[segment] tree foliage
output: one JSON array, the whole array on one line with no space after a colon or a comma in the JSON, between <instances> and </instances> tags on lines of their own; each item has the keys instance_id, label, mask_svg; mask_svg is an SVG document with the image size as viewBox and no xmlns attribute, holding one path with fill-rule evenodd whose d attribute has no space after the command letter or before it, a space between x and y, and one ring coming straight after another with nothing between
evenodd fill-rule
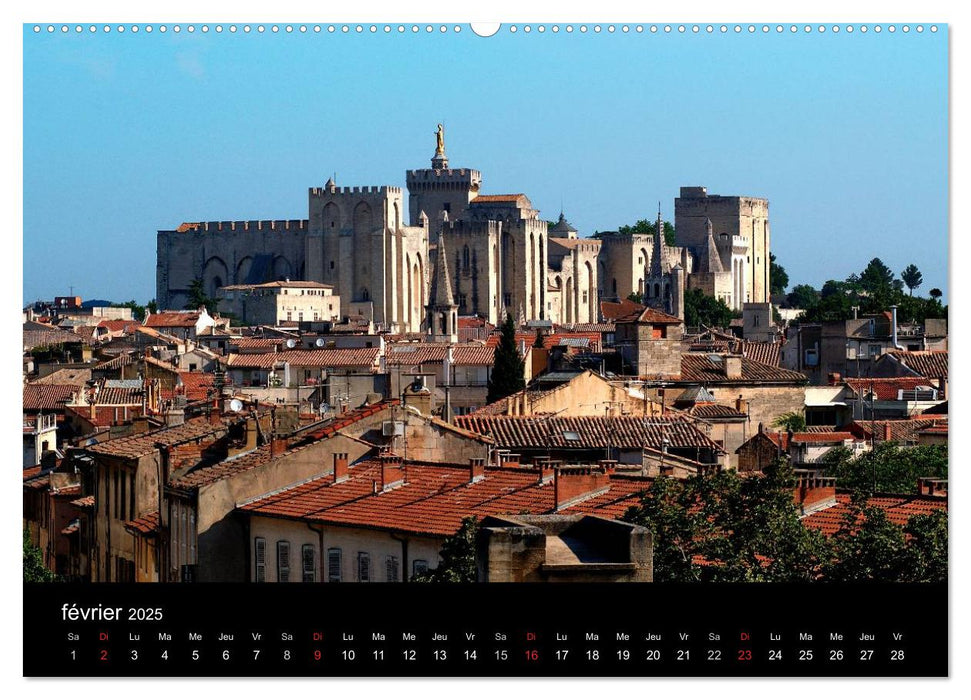
<instances>
[{"instance_id":1,"label":"tree foliage","mask_svg":"<svg viewBox=\"0 0 971 700\"><path fill-rule=\"evenodd\" d=\"M524 359L520 356L516 343L515 335L516 329L511 315L508 312L502 327L500 341L495 351L493 370L488 385L487 402L491 403L510 395L525 388Z\"/></svg>"},{"instance_id":2,"label":"tree foliage","mask_svg":"<svg viewBox=\"0 0 971 700\"><path fill-rule=\"evenodd\" d=\"M40 583L53 582L57 580L57 576L45 567L41 550L30 541L29 530L25 527L23 531L23 579L25 583Z\"/></svg>"},{"instance_id":3,"label":"tree foliage","mask_svg":"<svg viewBox=\"0 0 971 700\"><path fill-rule=\"evenodd\" d=\"M438 567L413 576L411 581L416 582L441 583L473 583L477 581L476 548L479 531L478 519L472 515L463 519L459 530L453 535L446 538L440 551L440 561Z\"/></svg>"},{"instance_id":4,"label":"tree foliage","mask_svg":"<svg viewBox=\"0 0 971 700\"><path fill-rule=\"evenodd\" d=\"M146 313L146 306L140 305L134 300L121 303L113 303L112 308L131 308L133 319L137 321L143 321Z\"/></svg>"},{"instance_id":5,"label":"tree foliage","mask_svg":"<svg viewBox=\"0 0 971 700\"><path fill-rule=\"evenodd\" d=\"M773 426L782 428L788 431L799 432L806 430L806 421L803 412L792 411L781 414L774 422Z\"/></svg>"},{"instance_id":6,"label":"tree foliage","mask_svg":"<svg viewBox=\"0 0 971 700\"><path fill-rule=\"evenodd\" d=\"M771 296L784 295L785 291L789 284L789 277L784 267L777 263L776 255L770 252L770 292Z\"/></svg>"},{"instance_id":7,"label":"tree foliage","mask_svg":"<svg viewBox=\"0 0 971 700\"><path fill-rule=\"evenodd\" d=\"M901 272L901 279L908 289L912 297L913 294L913 290L921 286L923 280L922 275L918 268L913 264L911 264Z\"/></svg>"},{"instance_id":8,"label":"tree foliage","mask_svg":"<svg viewBox=\"0 0 971 700\"><path fill-rule=\"evenodd\" d=\"M947 478L948 470L948 450L947 445L901 446L891 441L884 441L876 444L872 450L865 452L854 458L850 450L842 447L831 450L824 457L824 474L837 478L840 488L871 493L918 493L918 479L922 477Z\"/></svg>"},{"instance_id":9,"label":"tree foliage","mask_svg":"<svg viewBox=\"0 0 971 700\"><path fill-rule=\"evenodd\" d=\"M725 328L729 326L734 315L732 310L721 300L707 295L699 289L685 289L684 299L685 325L696 327L702 325L719 328Z\"/></svg>"},{"instance_id":10,"label":"tree foliage","mask_svg":"<svg viewBox=\"0 0 971 700\"><path fill-rule=\"evenodd\" d=\"M218 301L215 297L209 297L205 292L203 279L196 277L190 284L188 292L187 308L194 309L205 307L212 315L217 311Z\"/></svg>"},{"instance_id":11,"label":"tree foliage","mask_svg":"<svg viewBox=\"0 0 971 700\"><path fill-rule=\"evenodd\" d=\"M626 225L618 227L618 233L625 234L645 234L654 235L657 227L656 221L649 221L645 219L640 219L632 225ZM665 244L669 246L674 246L676 238L675 233L675 229L672 223L664 220L663 225L663 232Z\"/></svg>"}]
</instances>

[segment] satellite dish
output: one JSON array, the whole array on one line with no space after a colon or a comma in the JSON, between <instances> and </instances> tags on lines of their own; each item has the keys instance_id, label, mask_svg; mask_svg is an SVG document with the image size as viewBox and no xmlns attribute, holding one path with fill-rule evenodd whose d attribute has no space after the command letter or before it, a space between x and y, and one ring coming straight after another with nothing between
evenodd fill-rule
<instances>
[{"instance_id":1,"label":"satellite dish","mask_svg":"<svg viewBox=\"0 0 971 700\"><path fill-rule=\"evenodd\" d=\"M320 414L324 414L330 411L331 410L331 406L327 403L321 403L319 409Z\"/></svg>"},{"instance_id":2,"label":"satellite dish","mask_svg":"<svg viewBox=\"0 0 971 700\"><path fill-rule=\"evenodd\" d=\"M316 347L321 348L325 346L326 342L323 338L317 338L315 342Z\"/></svg>"},{"instance_id":3,"label":"satellite dish","mask_svg":"<svg viewBox=\"0 0 971 700\"><path fill-rule=\"evenodd\" d=\"M238 399L233 398L230 402L229 407L232 412L237 413L241 411L243 407L243 403Z\"/></svg>"},{"instance_id":4,"label":"satellite dish","mask_svg":"<svg viewBox=\"0 0 971 700\"><path fill-rule=\"evenodd\" d=\"M296 345L296 341L293 339L289 339L286 341L286 345L288 349L294 349Z\"/></svg>"}]
</instances>

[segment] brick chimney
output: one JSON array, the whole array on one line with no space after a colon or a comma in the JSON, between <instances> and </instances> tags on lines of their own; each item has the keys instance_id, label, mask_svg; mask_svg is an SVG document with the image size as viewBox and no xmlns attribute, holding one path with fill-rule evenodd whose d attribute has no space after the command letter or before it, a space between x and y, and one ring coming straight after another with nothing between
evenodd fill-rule
<instances>
[{"instance_id":1,"label":"brick chimney","mask_svg":"<svg viewBox=\"0 0 971 700\"><path fill-rule=\"evenodd\" d=\"M543 484L549 483L554 480L556 470L563 464L559 461L545 458L544 459L536 461L535 465L539 474L539 479L538 483Z\"/></svg>"},{"instance_id":2,"label":"brick chimney","mask_svg":"<svg viewBox=\"0 0 971 700\"><path fill-rule=\"evenodd\" d=\"M378 457L381 467L381 478L379 490L387 490L404 484L405 480L405 474L402 462L401 457L395 454L387 453Z\"/></svg>"},{"instance_id":3,"label":"brick chimney","mask_svg":"<svg viewBox=\"0 0 971 700\"><path fill-rule=\"evenodd\" d=\"M832 477L825 477L817 476L813 470L795 470L797 482L793 492L793 498L795 503L800 509L802 516L836 504L836 479Z\"/></svg>"},{"instance_id":4,"label":"brick chimney","mask_svg":"<svg viewBox=\"0 0 971 700\"><path fill-rule=\"evenodd\" d=\"M892 441L892 431L890 423L884 423L884 441Z\"/></svg>"},{"instance_id":5,"label":"brick chimney","mask_svg":"<svg viewBox=\"0 0 971 700\"><path fill-rule=\"evenodd\" d=\"M614 471L618 462L617 460L609 459L601 459L598 464L604 469L606 473L610 474Z\"/></svg>"},{"instance_id":6,"label":"brick chimney","mask_svg":"<svg viewBox=\"0 0 971 700\"><path fill-rule=\"evenodd\" d=\"M579 465L555 468L554 479L555 501L557 511L592 497L605 493L609 488L609 472L601 465Z\"/></svg>"},{"instance_id":7,"label":"brick chimney","mask_svg":"<svg viewBox=\"0 0 971 700\"><path fill-rule=\"evenodd\" d=\"M927 496L942 496L946 497L948 491L947 480L934 477L920 477L918 480L918 491L920 495Z\"/></svg>"},{"instance_id":8,"label":"brick chimney","mask_svg":"<svg viewBox=\"0 0 971 700\"><path fill-rule=\"evenodd\" d=\"M333 458L333 483L338 483L347 480L349 468L348 465L348 453L334 453Z\"/></svg>"},{"instance_id":9,"label":"brick chimney","mask_svg":"<svg viewBox=\"0 0 971 700\"><path fill-rule=\"evenodd\" d=\"M469 483L477 483L485 478L485 458L475 457L469 459L469 475L470 473Z\"/></svg>"},{"instance_id":10,"label":"brick chimney","mask_svg":"<svg viewBox=\"0 0 971 700\"><path fill-rule=\"evenodd\" d=\"M505 467L520 467L520 454L505 453L507 454L502 455L500 459L500 466Z\"/></svg>"},{"instance_id":11,"label":"brick chimney","mask_svg":"<svg viewBox=\"0 0 971 700\"><path fill-rule=\"evenodd\" d=\"M727 379L739 379L742 375L742 357L735 355L723 355L724 372Z\"/></svg>"},{"instance_id":12,"label":"brick chimney","mask_svg":"<svg viewBox=\"0 0 971 700\"><path fill-rule=\"evenodd\" d=\"M270 452L271 456L280 455L288 449L288 444L287 440L283 438L273 437L270 442Z\"/></svg>"}]
</instances>

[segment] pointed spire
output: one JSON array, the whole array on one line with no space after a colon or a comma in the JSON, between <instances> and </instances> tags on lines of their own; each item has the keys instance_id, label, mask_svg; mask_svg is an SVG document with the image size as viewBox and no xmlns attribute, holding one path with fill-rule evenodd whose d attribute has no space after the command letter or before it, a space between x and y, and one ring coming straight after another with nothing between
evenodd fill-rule
<instances>
[{"instance_id":1,"label":"pointed spire","mask_svg":"<svg viewBox=\"0 0 971 700\"><path fill-rule=\"evenodd\" d=\"M724 272L724 267L721 260L714 237L713 230L713 226L710 218L706 218L707 242L705 265L705 271L709 273L719 273Z\"/></svg>"},{"instance_id":2,"label":"pointed spire","mask_svg":"<svg viewBox=\"0 0 971 700\"><path fill-rule=\"evenodd\" d=\"M431 305L437 308L442 307L455 307L448 268L447 254L445 246L444 230L439 236L436 258L435 274L432 281L433 288L430 295Z\"/></svg>"},{"instance_id":3,"label":"pointed spire","mask_svg":"<svg viewBox=\"0 0 971 700\"><path fill-rule=\"evenodd\" d=\"M333 190L336 186L336 172L329 178L325 184L325 189L329 190Z\"/></svg>"},{"instance_id":4,"label":"pointed spire","mask_svg":"<svg viewBox=\"0 0 971 700\"><path fill-rule=\"evenodd\" d=\"M651 268L651 277L658 277L670 271L670 264L667 255L667 247L663 238L663 223L659 201L658 213L654 235Z\"/></svg>"}]
</instances>

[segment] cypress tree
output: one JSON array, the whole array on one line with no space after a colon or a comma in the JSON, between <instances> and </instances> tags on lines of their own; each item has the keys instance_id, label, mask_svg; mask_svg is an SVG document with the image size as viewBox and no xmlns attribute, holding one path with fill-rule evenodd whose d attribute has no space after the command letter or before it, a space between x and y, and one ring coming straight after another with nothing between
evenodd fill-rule
<instances>
[{"instance_id":1,"label":"cypress tree","mask_svg":"<svg viewBox=\"0 0 971 700\"><path fill-rule=\"evenodd\" d=\"M500 342L496 349L492 374L488 386L487 402L492 403L518 391L525 387L524 369L524 359L520 356L516 346L515 333L515 326L511 315L507 313L501 332Z\"/></svg>"}]
</instances>

